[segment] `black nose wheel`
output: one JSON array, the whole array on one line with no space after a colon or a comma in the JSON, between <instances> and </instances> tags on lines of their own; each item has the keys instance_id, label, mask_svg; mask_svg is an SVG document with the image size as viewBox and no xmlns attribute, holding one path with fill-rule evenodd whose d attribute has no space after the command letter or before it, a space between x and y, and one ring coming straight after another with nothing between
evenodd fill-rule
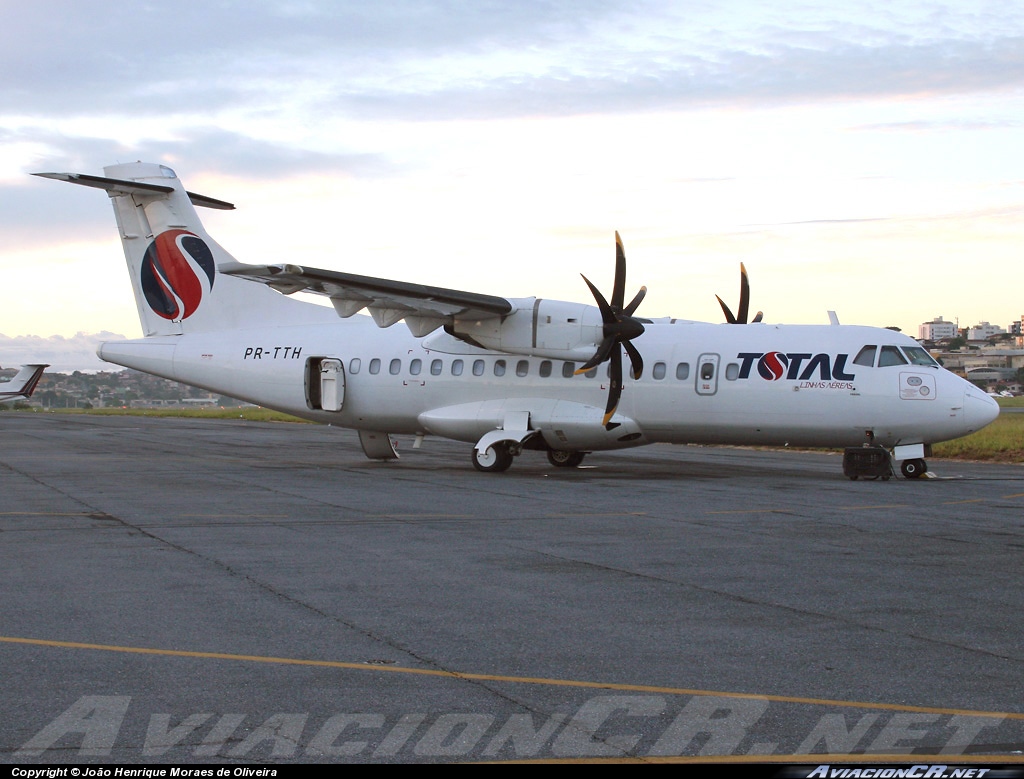
<instances>
[{"instance_id":1,"label":"black nose wheel","mask_svg":"<svg viewBox=\"0 0 1024 779\"><path fill-rule=\"evenodd\" d=\"M901 467L901 471L904 477L908 479L915 479L921 477L927 470L927 465L925 459L912 459L903 461Z\"/></svg>"}]
</instances>

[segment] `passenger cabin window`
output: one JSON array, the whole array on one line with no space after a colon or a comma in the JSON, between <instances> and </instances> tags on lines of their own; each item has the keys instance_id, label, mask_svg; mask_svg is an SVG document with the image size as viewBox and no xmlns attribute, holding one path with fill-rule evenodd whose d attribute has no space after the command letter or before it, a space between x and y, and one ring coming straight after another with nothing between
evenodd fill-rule
<instances>
[{"instance_id":1,"label":"passenger cabin window","mask_svg":"<svg viewBox=\"0 0 1024 779\"><path fill-rule=\"evenodd\" d=\"M565 378L572 378L575 372L575 362L564 362L562 368L562 376Z\"/></svg>"},{"instance_id":2,"label":"passenger cabin window","mask_svg":"<svg viewBox=\"0 0 1024 779\"><path fill-rule=\"evenodd\" d=\"M351 374L355 374L359 373L361 366L361 358L353 358L350 362L349 370Z\"/></svg>"},{"instance_id":3,"label":"passenger cabin window","mask_svg":"<svg viewBox=\"0 0 1024 779\"><path fill-rule=\"evenodd\" d=\"M700 374L702 380L709 380L713 378L715 366L713 362L707 362L701 365Z\"/></svg>"},{"instance_id":4,"label":"passenger cabin window","mask_svg":"<svg viewBox=\"0 0 1024 779\"><path fill-rule=\"evenodd\" d=\"M896 346L882 346L878 364L880 368L883 367L907 364L907 360Z\"/></svg>"},{"instance_id":5,"label":"passenger cabin window","mask_svg":"<svg viewBox=\"0 0 1024 779\"><path fill-rule=\"evenodd\" d=\"M539 373L542 378L550 377L552 370L552 362L549 360L545 360L540 363Z\"/></svg>"},{"instance_id":6,"label":"passenger cabin window","mask_svg":"<svg viewBox=\"0 0 1024 779\"><path fill-rule=\"evenodd\" d=\"M596 366L583 374L587 378L592 378L596 377L598 371L598 367Z\"/></svg>"},{"instance_id":7,"label":"passenger cabin window","mask_svg":"<svg viewBox=\"0 0 1024 779\"><path fill-rule=\"evenodd\" d=\"M504 376L506 371L506 360L500 359L495 362L493 371L495 376Z\"/></svg>"},{"instance_id":8,"label":"passenger cabin window","mask_svg":"<svg viewBox=\"0 0 1024 779\"><path fill-rule=\"evenodd\" d=\"M434 359L431 363L430 370L431 375L436 376L441 375L443 366L442 364L442 360L438 359Z\"/></svg>"},{"instance_id":9,"label":"passenger cabin window","mask_svg":"<svg viewBox=\"0 0 1024 779\"><path fill-rule=\"evenodd\" d=\"M372 358L369 364L369 373L375 375L379 373L381 368L381 360L378 358Z\"/></svg>"},{"instance_id":10,"label":"passenger cabin window","mask_svg":"<svg viewBox=\"0 0 1024 779\"><path fill-rule=\"evenodd\" d=\"M652 375L655 380L661 380L665 378L666 374L666 364L663 362L656 362L653 367L652 371Z\"/></svg>"},{"instance_id":11,"label":"passenger cabin window","mask_svg":"<svg viewBox=\"0 0 1024 779\"><path fill-rule=\"evenodd\" d=\"M739 363L729 363L726 367L725 377L729 381L733 381L737 380L739 371Z\"/></svg>"},{"instance_id":12,"label":"passenger cabin window","mask_svg":"<svg viewBox=\"0 0 1024 779\"><path fill-rule=\"evenodd\" d=\"M410 364L410 375L419 375L421 371L422 367L422 361L418 358L412 360Z\"/></svg>"},{"instance_id":13,"label":"passenger cabin window","mask_svg":"<svg viewBox=\"0 0 1024 779\"><path fill-rule=\"evenodd\" d=\"M453 361L451 368L451 372L453 376L458 376L462 375L464 367L464 361L461 359L457 359Z\"/></svg>"},{"instance_id":14,"label":"passenger cabin window","mask_svg":"<svg viewBox=\"0 0 1024 779\"><path fill-rule=\"evenodd\" d=\"M392 375L398 375L401 370L401 360L397 358L390 360L389 369L389 373Z\"/></svg>"},{"instance_id":15,"label":"passenger cabin window","mask_svg":"<svg viewBox=\"0 0 1024 779\"><path fill-rule=\"evenodd\" d=\"M875 359L876 345L865 345L858 353L853 362L855 364L869 367L873 367Z\"/></svg>"},{"instance_id":16,"label":"passenger cabin window","mask_svg":"<svg viewBox=\"0 0 1024 779\"><path fill-rule=\"evenodd\" d=\"M526 377L528 374L529 366L529 362L526 360L518 360L516 368L516 375L519 377Z\"/></svg>"},{"instance_id":17,"label":"passenger cabin window","mask_svg":"<svg viewBox=\"0 0 1024 779\"><path fill-rule=\"evenodd\" d=\"M689 375L689 364L684 362L685 363L678 363L676 367L676 380L686 380Z\"/></svg>"},{"instance_id":18,"label":"passenger cabin window","mask_svg":"<svg viewBox=\"0 0 1024 779\"><path fill-rule=\"evenodd\" d=\"M918 365L937 366L936 362L926 350L921 347L904 347L903 350L910 360L912 364Z\"/></svg>"},{"instance_id":19,"label":"passenger cabin window","mask_svg":"<svg viewBox=\"0 0 1024 779\"><path fill-rule=\"evenodd\" d=\"M482 376L484 372L485 364L482 359L478 359L473 362L472 372L474 376Z\"/></svg>"}]
</instances>

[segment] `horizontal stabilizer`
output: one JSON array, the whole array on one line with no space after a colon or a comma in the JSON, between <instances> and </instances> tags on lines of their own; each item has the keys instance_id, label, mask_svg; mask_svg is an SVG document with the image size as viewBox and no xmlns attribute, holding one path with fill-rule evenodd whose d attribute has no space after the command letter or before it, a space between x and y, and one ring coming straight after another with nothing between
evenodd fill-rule
<instances>
[{"instance_id":1,"label":"horizontal stabilizer","mask_svg":"<svg viewBox=\"0 0 1024 779\"><path fill-rule=\"evenodd\" d=\"M44 172L32 174L42 177L105 190L112 196L121 195L137 195L150 197L168 194L174 191L173 187L161 185L81 174ZM193 205L223 210L232 210L236 207L230 203L206 196L190 192L186 192Z\"/></svg>"}]
</instances>

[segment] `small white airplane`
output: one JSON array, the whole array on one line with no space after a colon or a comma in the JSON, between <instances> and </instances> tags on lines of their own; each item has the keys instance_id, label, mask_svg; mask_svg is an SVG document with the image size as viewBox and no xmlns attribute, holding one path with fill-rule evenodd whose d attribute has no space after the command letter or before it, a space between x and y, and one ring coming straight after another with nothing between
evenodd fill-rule
<instances>
[{"instance_id":1,"label":"small white airplane","mask_svg":"<svg viewBox=\"0 0 1024 779\"><path fill-rule=\"evenodd\" d=\"M36 388L45 368L50 367L46 364L30 364L21 366L21 370L9 381L0 383L0 403L11 402L30 398Z\"/></svg>"},{"instance_id":2,"label":"small white airplane","mask_svg":"<svg viewBox=\"0 0 1024 779\"><path fill-rule=\"evenodd\" d=\"M159 164L133 163L108 166L103 177L62 173L35 174L107 191L112 200L145 338L104 343L97 352L101 359L314 420L357 430L365 455L376 460L397 458L392 434L414 434L417 448L428 434L472 443L472 464L481 471L505 471L523 450L542 450L556 466L577 466L588 452L639 446L653 442L828 447L890 447L908 479L924 473L930 444L975 432L997 418L999 406L982 391L939 366L913 339L886 329L838 325L806 326L747 323L748 286L744 272L737 316L722 304L730 325L635 316L646 288L625 304L625 252L616 233L616 271L610 301L584 277L598 305L534 298L506 298L313 268L295 264L249 265L238 263L206 233L193 206L232 209L232 204L186 191L173 171ZM328 296L333 309L290 297L298 291ZM622 350L629 356L634 380L623 382ZM402 319L408 327L388 329Z\"/></svg>"}]
</instances>

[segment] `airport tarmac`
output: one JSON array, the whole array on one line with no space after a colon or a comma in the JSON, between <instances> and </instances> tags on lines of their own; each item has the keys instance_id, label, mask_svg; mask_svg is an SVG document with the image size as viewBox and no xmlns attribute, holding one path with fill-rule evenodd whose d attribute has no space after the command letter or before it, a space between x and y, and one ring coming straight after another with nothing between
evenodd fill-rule
<instances>
[{"instance_id":1,"label":"airport tarmac","mask_svg":"<svg viewBox=\"0 0 1024 779\"><path fill-rule=\"evenodd\" d=\"M932 460L933 480L850 481L842 476L840 457L827 454L668 446L590 455L580 470L553 469L541 453L526 453L503 475L474 471L467 445L428 438L420 451L403 438L400 463L367 462L353 432L305 424L0 413L0 651L5 689L0 709L0 759L10 763L105 763L444 762L490 760L734 759L841 761L844 755L904 755L908 761L1020 762L1024 748L1024 621L1024 467Z\"/></svg>"}]
</instances>

